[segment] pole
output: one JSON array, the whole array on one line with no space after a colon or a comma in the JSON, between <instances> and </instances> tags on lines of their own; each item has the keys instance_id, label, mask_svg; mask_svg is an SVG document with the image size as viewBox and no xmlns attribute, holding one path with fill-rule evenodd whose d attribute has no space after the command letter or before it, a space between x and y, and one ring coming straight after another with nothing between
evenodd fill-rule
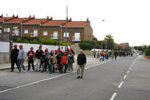
<instances>
[{"instance_id":1,"label":"pole","mask_svg":"<svg viewBox=\"0 0 150 100\"><path fill-rule=\"evenodd\" d=\"M68 3L67 1L66 8L66 21L65 34L65 51L67 51L67 30L68 18Z\"/></svg>"}]
</instances>

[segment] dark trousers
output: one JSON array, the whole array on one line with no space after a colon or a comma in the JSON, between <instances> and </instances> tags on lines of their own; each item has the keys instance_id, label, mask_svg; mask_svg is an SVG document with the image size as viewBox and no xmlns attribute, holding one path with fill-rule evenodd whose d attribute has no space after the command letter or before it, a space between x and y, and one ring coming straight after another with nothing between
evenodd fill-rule
<instances>
[{"instance_id":1,"label":"dark trousers","mask_svg":"<svg viewBox=\"0 0 150 100\"><path fill-rule=\"evenodd\" d=\"M11 60L11 71L14 71L14 65L16 64L18 68L18 61L16 60Z\"/></svg>"},{"instance_id":2,"label":"dark trousers","mask_svg":"<svg viewBox=\"0 0 150 100\"><path fill-rule=\"evenodd\" d=\"M28 71L30 71L30 65L32 65L33 72L35 69L34 64L34 60L28 60Z\"/></svg>"}]
</instances>

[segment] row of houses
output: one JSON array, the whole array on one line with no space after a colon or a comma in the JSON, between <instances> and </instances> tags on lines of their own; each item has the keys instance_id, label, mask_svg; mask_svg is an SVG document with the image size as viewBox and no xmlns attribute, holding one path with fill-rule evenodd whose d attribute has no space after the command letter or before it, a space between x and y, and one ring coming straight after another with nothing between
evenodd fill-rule
<instances>
[{"instance_id":1,"label":"row of houses","mask_svg":"<svg viewBox=\"0 0 150 100\"><path fill-rule=\"evenodd\" d=\"M84 40L92 40L93 38L93 30L90 24L88 17L86 21L72 21L71 17L66 23L66 20L55 20L51 17L52 18L46 17L48 18L35 18L35 16L32 17L30 16L26 18L19 18L18 15L16 16L13 15L12 17L4 17L2 14L0 17L0 34L9 34L9 36L13 36L28 37L34 37L47 38L62 41L64 41L66 37L67 41L68 41L72 43L73 42ZM65 29L67 24L67 33Z\"/></svg>"}]
</instances>

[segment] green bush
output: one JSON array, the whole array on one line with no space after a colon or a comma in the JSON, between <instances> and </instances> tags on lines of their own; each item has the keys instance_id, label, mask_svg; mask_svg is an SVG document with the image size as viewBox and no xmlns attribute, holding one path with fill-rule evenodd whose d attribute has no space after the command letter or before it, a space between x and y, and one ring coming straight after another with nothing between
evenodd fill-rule
<instances>
[{"instance_id":1,"label":"green bush","mask_svg":"<svg viewBox=\"0 0 150 100\"><path fill-rule=\"evenodd\" d=\"M93 48L92 44L88 43L80 43L79 46L81 49L86 50L91 50Z\"/></svg>"},{"instance_id":2,"label":"green bush","mask_svg":"<svg viewBox=\"0 0 150 100\"><path fill-rule=\"evenodd\" d=\"M150 56L150 46L148 46L145 51L145 55L148 56Z\"/></svg>"}]
</instances>

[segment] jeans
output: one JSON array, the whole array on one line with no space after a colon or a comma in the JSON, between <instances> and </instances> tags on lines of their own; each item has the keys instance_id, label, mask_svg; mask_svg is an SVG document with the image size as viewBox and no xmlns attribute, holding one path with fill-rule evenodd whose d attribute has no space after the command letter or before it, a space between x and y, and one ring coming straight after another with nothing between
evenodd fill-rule
<instances>
[{"instance_id":1,"label":"jeans","mask_svg":"<svg viewBox=\"0 0 150 100\"><path fill-rule=\"evenodd\" d=\"M40 70L40 67L41 59L37 59L36 57L36 71Z\"/></svg>"},{"instance_id":2,"label":"jeans","mask_svg":"<svg viewBox=\"0 0 150 100\"><path fill-rule=\"evenodd\" d=\"M86 66L82 65L78 65L77 73L78 74L76 75L81 77L82 76L83 78L84 68Z\"/></svg>"},{"instance_id":3,"label":"jeans","mask_svg":"<svg viewBox=\"0 0 150 100\"><path fill-rule=\"evenodd\" d=\"M18 71L21 72L21 68L25 71L24 63L24 59L18 59Z\"/></svg>"}]
</instances>

